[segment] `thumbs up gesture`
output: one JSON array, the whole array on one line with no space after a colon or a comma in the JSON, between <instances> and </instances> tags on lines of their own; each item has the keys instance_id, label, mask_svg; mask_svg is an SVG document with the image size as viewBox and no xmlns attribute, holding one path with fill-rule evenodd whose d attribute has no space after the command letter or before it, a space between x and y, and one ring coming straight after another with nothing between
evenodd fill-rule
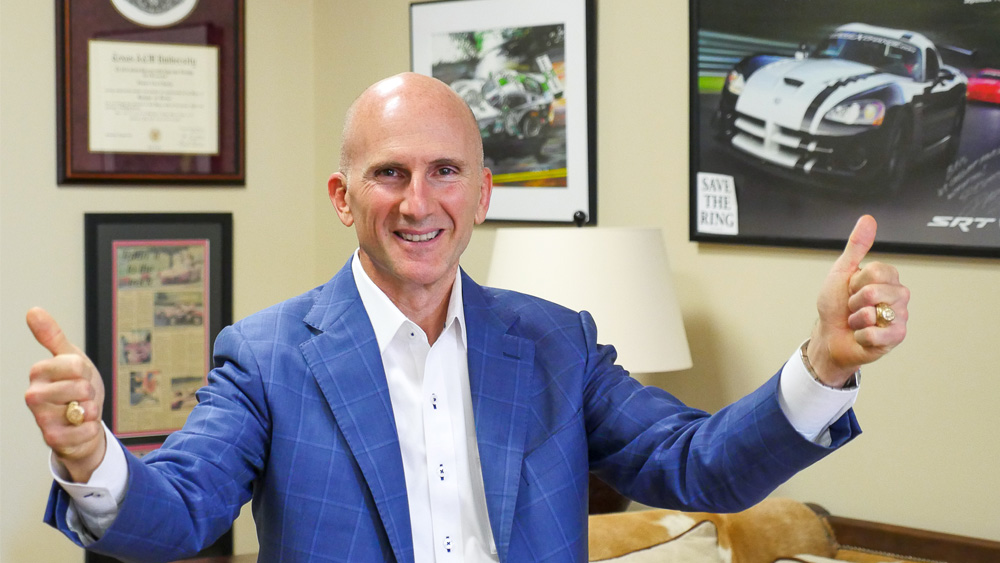
<instances>
[{"instance_id":1,"label":"thumbs up gesture","mask_svg":"<svg viewBox=\"0 0 1000 563\"><path fill-rule=\"evenodd\" d=\"M25 401L35 418L45 441L68 470L72 479L77 482L86 482L103 459L107 445L101 420L104 398L104 385L99 373L89 358L66 338L56 321L45 310L33 308L27 312L27 323L36 340L52 354L51 358L37 362L30 370L30 383L25 395Z\"/></svg>"},{"instance_id":2,"label":"thumbs up gesture","mask_svg":"<svg viewBox=\"0 0 1000 563\"><path fill-rule=\"evenodd\" d=\"M909 289L900 284L897 270L890 265L874 262L860 266L874 242L877 226L873 217L865 215L859 219L841 256L836 260L822 286L817 302L819 320L813 329L807 352L810 364L823 383L833 387L841 387L860 366L879 359L904 340L908 315L907 305L910 297Z\"/></svg>"}]
</instances>

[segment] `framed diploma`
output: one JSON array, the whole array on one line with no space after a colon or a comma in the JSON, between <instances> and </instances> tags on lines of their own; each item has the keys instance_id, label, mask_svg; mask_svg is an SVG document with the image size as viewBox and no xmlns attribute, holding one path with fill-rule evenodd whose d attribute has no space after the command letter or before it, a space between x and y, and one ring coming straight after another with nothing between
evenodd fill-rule
<instances>
[{"instance_id":1,"label":"framed diploma","mask_svg":"<svg viewBox=\"0 0 1000 563\"><path fill-rule=\"evenodd\" d=\"M129 447L158 443L172 432L181 428L197 401L195 393L203 385L211 363L211 345L221 328L231 323L232 217L228 214L86 214L85 221L86 269L87 353L101 372L106 391L103 418L108 427Z\"/></svg>"},{"instance_id":2,"label":"framed diploma","mask_svg":"<svg viewBox=\"0 0 1000 563\"><path fill-rule=\"evenodd\" d=\"M243 184L245 180L244 57L244 0L57 0L57 107L58 184L88 183Z\"/></svg>"}]
</instances>

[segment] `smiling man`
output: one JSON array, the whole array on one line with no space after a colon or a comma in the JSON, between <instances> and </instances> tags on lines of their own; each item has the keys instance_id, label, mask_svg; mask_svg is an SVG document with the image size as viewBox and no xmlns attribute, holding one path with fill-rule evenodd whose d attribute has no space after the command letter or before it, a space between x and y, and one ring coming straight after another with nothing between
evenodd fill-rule
<instances>
[{"instance_id":1,"label":"smiling man","mask_svg":"<svg viewBox=\"0 0 1000 563\"><path fill-rule=\"evenodd\" d=\"M332 174L328 184L330 198L343 224L355 227L360 247L358 255L365 272L406 316L421 326L432 343L438 335L461 256L470 241L474 225L484 222L492 189L492 173L484 167L482 143L475 120L467 105L438 81L414 74L391 77L369 88L347 113L341 157L341 171ZM412 83L428 83L435 87L413 87ZM415 116L436 116L417 120Z\"/></svg>"},{"instance_id":2,"label":"smiling man","mask_svg":"<svg viewBox=\"0 0 1000 563\"><path fill-rule=\"evenodd\" d=\"M46 519L83 546L129 560L166 561L195 553L228 529L243 504L252 500L262 562L399 561L411 562L583 561L587 559L587 483L591 471L629 497L651 505L702 511L737 511L756 503L782 482L856 436L860 431L852 411L859 366L885 355L905 338L909 294L893 267L875 262L859 267L875 237L875 220L863 216L821 287L812 337L757 391L712 415L686 406L661 389L642 387L616 362L615 348L598 343L593 317L530 296L479 286L459 269L459 258L488 209L492 186L472 112L444 83L408 72L374 84L357 99L346 116L340 171L329 177L329 195L342 222L356 231L359 247L338 274L322 286L246 318L223 330L215 343L215 365L184 428L142 461L128 454L100 422L104 391L97 371L43 310L30 310L27 321L39 342L54 355L33 366L26 401L53 452L54 484Z\"/></svg>"}]
</instances>

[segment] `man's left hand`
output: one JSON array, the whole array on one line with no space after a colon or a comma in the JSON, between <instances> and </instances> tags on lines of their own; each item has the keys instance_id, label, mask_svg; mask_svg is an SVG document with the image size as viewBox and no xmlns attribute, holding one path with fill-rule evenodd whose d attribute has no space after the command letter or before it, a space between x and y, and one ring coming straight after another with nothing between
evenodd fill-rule
<instances>
[{"instance_id":1,"label":"man's left hand","mask_svg":"<svg viewBox=\"0 0 1000 563\"><path fill-rule=\"evenodd\" d=\"M861 365L873 362L886 354L902 342L905 336L908 313L909 289L900 283L897 270L888 264L873 262L860 266L874 242L877 226L873 217L866 215L859 219L842 254L835 262L823 284L817 302L819 320L813 330L807 353L811 365L822 382L832 387L842 387ZM896 316L892 321L879 326L876 309L879 304L889 305Z\"/></svg>"}]
</instances>

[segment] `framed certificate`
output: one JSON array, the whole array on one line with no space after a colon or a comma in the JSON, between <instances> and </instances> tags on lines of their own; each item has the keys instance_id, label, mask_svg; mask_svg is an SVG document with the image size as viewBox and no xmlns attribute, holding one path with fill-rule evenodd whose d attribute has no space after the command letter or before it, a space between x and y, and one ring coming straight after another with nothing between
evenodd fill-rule
<instances>
[{"instance_id":1,"label":"framed certificate","mask_svg":"<svg viewBox=\"0 0 1000 563\"><path fill-rule=\"evenodd\" d=\"M58 184L103 183L243 184L245 179L243 0L57 0L58 112Z\"/></svg>"}]
</instances>

